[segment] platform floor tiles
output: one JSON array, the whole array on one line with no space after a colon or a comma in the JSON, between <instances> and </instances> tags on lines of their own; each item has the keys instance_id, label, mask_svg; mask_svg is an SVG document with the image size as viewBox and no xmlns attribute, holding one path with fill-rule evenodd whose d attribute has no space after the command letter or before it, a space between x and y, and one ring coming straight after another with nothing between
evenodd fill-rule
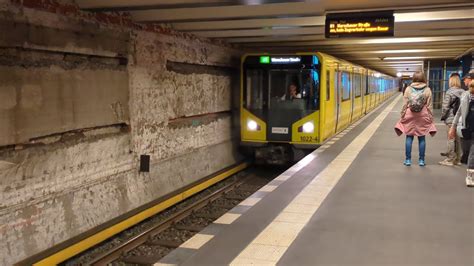
<instances>
[{"instance_id":1,"label":"platform floor tiles","mask_svg":"<svg viewBox=\"0 0 474 266\"><path fill-rule=\"evenodd\" d=\"M438 125L438 134L433 138L427 138L427 167L417 166L417 142L415 142L413 152L414 164L410 167L403 166L404 152L404 137L396 137L393 128L398 119L401 106L401 96L396 96L362 119L330 140L320 148L295 165L164 258L156 265L379 265L474 265L474 188L467 188L464 182L465 168L440 166L436 163L444 158L439 155L446 147L446 131L443 125Z\"/></svg>"}]
</instances>

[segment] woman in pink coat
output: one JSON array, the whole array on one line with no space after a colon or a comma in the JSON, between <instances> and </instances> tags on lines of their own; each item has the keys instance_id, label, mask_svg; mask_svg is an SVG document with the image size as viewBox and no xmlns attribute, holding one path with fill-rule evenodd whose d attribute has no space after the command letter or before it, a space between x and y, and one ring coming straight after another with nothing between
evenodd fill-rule
<instances>
[{"instance_id":1,"label":"woman in pink coat","mask_svg":"<svg viewBox=\"0 0 474 266\"><path fill-rule=\"evenodd\" d=\"M406 89L404 95L404 103L401 112L401 118L395 127L395 130L398 135L405 134L406 138L405 153L406 157L403 165L410 166L411 164L411 153L414 136L418 136L419 148L419 166L426 166L425 159L426 141L425 136L429 134L434 136L436 132L436 128L433 123L432 102L432 96L431 89L427 86L424 72L415 72L413 76L413 82Z\"/></svg>"}]
</instances>

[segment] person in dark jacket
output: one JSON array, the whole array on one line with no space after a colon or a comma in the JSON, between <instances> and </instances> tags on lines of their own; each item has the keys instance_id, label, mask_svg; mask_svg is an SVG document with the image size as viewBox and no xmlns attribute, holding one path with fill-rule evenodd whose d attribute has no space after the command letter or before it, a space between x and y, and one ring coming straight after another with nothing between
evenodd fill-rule
<instances>
[{"instance_id":1,"label":"person in dark jacket","mask_svg":"<svg viewBox=\"0 0 474 266\"><path fill-rule=\"evenodd\" d=\"M461 101L459 109L455 116L453 121L452 126L449 132L449 138L453 140L456 136L462 136L464 140L468 140L470 144L470 149L468 159L468 165L466 180L466 186L474 186L474 141L471 140L474 136L474 80L469 85L469 91L463 93L461 97Z\"/></svg>"},{"instance_id":2,"label":"person in dark jacket","mask_svg":"<svg viewBox=\"0 0 474 266\"><path fill-rule=\"evenodd\" d=\"M462 153L461 160L460 160L462 164L466 164L468 163L468 159L470 148L470 140L465 140L461 135L461 147ZM474 70L471 70L468 74L463 77L463 89L468 90L469 84L473 79L474 81Z\"/></svg>"},{"instance_id":3,"label":"person in dark jacket","mask_svg":"<svg viewBox=\"0 0 474 266\"><path fill-rule=\"evenodd\" d=\"M453 73L449 79L449 88L446 93L443 100L442 109L442 113L441 118L445 123L447 127L447 131L449 132L449 130L452 126L455 114L459 106L461 95L465 92L461 87L461 82L460 77L458 73ZM439 163L439 164L447 166L460 165L461 153L461 143L460 136L458 136L454 139L448 139L447 146L447 152L441 154L448 157Z\"/></svg>"},{"instance_id":4,"label":"person in dark jacket","mask_svg":"<svg viewBox=\"0 0 474 266\"><path fill-rule=\"evenodd\" d=\"M464 84L466 89L469 90L469 86L472 80L473 82L474 78L474 69L473 69L471 70L470 70L468 74L463 77L463 82Z\"/></svg>"}]
</instances>

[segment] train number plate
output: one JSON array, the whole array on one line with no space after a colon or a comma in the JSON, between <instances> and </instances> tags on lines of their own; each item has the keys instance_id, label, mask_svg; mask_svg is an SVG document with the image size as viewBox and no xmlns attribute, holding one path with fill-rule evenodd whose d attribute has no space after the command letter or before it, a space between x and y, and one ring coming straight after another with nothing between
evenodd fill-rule
<instances>
[{"instance_id":1,"label":"train number plate","mask_svg":"<svg viewBox=\"0 0 474 266\"><path fill-rule=\"evenodd\" d=\"M316 138L315 138L311 136L301 136L300 139L301 142L316 142Z\"/></svg>"},{"instance_id":2,"label":"train number plate","mask_svg":"<svg viewBox=\"0 0 474 266\"><path fill-rule=\"evenodd\" d=\"M288 134L288 128L286 127L272 127L272 133L275 134Z\"/></svg>"}]
</instances>

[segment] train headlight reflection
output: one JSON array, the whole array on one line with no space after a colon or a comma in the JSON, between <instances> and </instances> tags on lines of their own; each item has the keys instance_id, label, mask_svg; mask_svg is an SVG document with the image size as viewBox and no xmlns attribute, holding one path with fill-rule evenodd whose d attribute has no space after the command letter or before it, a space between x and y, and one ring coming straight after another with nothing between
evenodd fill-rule
<instances>
[{"instance_id":1,"label":"train headlight reflection","mask_svg":"<svg viewBox=\"0 0 474 266\"><path fill-rule=\"evenodd\" d=\"M314 131L314 126L313 122L305 122L307 123L303 124L303 132L306 133L313 133Z\"/></svg>"},{"instance_id":2,"label":"train headlight reflection","mask_svg":"<svg viewBox=\"0 0 474 266\"><path fill-rule=\"evenodd\" d=\"M256 121L252 120L249 120L247 123L247 129L251 131L256 131L258 128L258 123L257 125Z\"/></svg>"}]
</instances>

